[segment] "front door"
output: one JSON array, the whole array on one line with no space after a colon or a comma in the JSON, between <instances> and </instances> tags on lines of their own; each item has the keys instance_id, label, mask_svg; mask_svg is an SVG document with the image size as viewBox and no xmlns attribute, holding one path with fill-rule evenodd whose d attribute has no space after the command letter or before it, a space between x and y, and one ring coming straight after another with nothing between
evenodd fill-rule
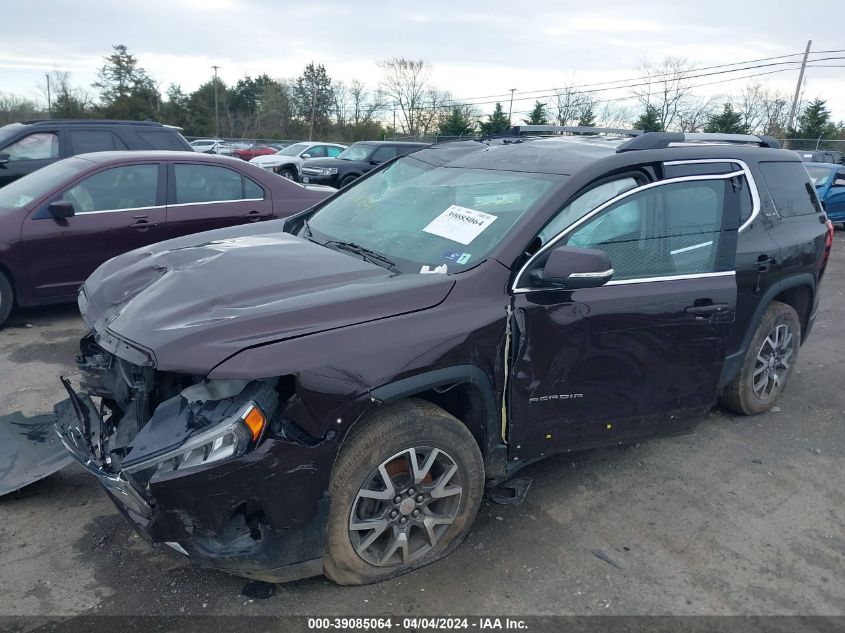
<instances>
[{"instance_id":1,"label":"front door","mask_svg":"<svg viewBox=\"0 0 845 633\"><path fill-rule=\"evenodd\" d=\"M715 404L718 381L734 321L737 293L734 269L742 173L674 179L646 185L622 194L595 209L549 242L546 249L561 245L600 249L609 254L614 271L612 280L602 287L572 290L539 286L531 270L543 267L543 249L517 278L513 298L515 355L510 379L509 410L511 451L519 458L689 430L696 416Z\"/></svg>"},{"instance_id":2,"label":"front door","mask_svg":"<svg viewBox=\"0 0 845 633\"><path fill-rule=\"evenodd\" d=\"M176 163L170 165L167 217L167 237L171 238L224 227L273 218L272 201L269 193L257 183L234 169L215 165L196 163Z\"/></svg>"},{"instance_id":3,"label":"front door","mask_svg":"<svg viewBox=\"0 0 845 633\"><path fill-rule=\"evenodd\" d=\"M40 299L72 299L81 284L100 264L117 255L164 239L165 208L163 202L164 187L159 185L165 171L161 163L149 162L105 169L83 178L58 194L53 200L66 200L74 205L75 216L57 221L48 213L46 203L31 213L23 225L21 247L26 250L28 286L32 288L34 297Z\"/></svg>"}]
</instances>

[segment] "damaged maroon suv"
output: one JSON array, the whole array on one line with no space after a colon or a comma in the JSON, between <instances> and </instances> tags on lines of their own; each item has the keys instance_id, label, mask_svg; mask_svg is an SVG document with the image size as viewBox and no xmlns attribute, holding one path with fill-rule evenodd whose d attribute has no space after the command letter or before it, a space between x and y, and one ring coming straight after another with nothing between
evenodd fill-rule
<instances>
[{"instance_id":1,"label":"damaged maroon suv","mask_svg":"<svg viewBox=\"0 0 845 633\"><path fill-rule=\"evenodd\" d=\"M90 331L81 342L81 387L64 382L70 397L56 407L58 432L69 451L101 484L135 530L153 542L166 544L200 564L270 582L323 573L341 584L365 583L389 578L442 558L465 538L486 488L504 488L521 467L555 453L688 432L716 401L749 415L769 409L783 390L814 320L829 228L802 162L769 139L750 136L620 133L578 128L576 137L544 125L555 137L526 137L537 129L515 129L511 138L443 144L394 160L309 211L278 221L186 236L126 253L102 265L82 287L78 303Z\"/></svg>"}]
</instances>

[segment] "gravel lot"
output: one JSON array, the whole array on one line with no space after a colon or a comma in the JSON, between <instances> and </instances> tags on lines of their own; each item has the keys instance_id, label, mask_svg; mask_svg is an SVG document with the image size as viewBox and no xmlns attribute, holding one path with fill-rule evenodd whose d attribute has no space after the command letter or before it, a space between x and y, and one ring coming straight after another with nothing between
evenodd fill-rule
<instances>
[{"instance_id":1,"label":"gravel lot","mask_svg":"<svg viewBox=\"0 0 845 633\"><path fill-rule=\"evenodd\" d=\"M114 614L118 615L243 614L517 614L845 614L845 398L837 377L845 366L845 338L841 332L845 293L845 240L839 231L823 289L822 308L812 337L801 351L798 369L778 409L754 418L737 417L718 409L705 416L695 435L548 459L525 470L534 481L524 505L516 507L484 503L467 542L447 559L400 579L366 587L337 587L322 577L278 586L265 586L197 567L166 548L154 549L135 536L91 478L75 465L0 502L0 615ZM62 395L58 373L73 375L73 358L82 326L74 305L18 311L0 332L0 412L46 413Z\"/></svg>"}]
</instances>

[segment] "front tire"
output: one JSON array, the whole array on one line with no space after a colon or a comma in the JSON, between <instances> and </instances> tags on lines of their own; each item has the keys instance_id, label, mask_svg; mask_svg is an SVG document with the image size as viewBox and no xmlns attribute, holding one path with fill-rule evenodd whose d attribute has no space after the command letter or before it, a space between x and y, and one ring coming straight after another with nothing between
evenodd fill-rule
<instances>
[{"instance_id":1,"label":"front tire","mask_svg":"<svg viewBox=\"0 0 845 633\"><path fill-rule=\"evenodd\" d=\"M295 182L297 181L297 176L295 171L289 168L284 168L278 172L281 177Z\"/></svg>"},{"instance_id":2,"label":"front tire","mask_svg":"<svg viewBox=\"0 0 845 633\"><path fill-rule=\"evenodd\" d=\"M431 563L447 555L464 540L478 510L484 487L484 464L477 443L469 431L461 422L438 407L420 399L384 408L358 425L344 443L333 470L330 486L331 502L324 573L337 584L350 585L367 584L392 578Z\"/></svg>"},{"instance_id":3,"label":"front tire","mask_svg":"<svg viewBox=\"0 0 845 633\"><path fill-rule=\"evenodd\" d=\"M4 273L0 271L0 327L5 321L11 312L14 302L14 292L11 283Z\"/></svg>"},{"instance_id":4,"label":"front tire","mask_svg":"<svg viewBox=\"0 0 845 633\"><path fill-rule=\"evenodd\" d=\"M767 411L773 406L784 389L795 365L801 338L801 324L797 313L791 306L774 300L767 308L747 351L740 371L731 383L725 387L720 397L720 404L731 410L748 415L755 415Z\"/></svg>"},{"instance_id":5,"label":"front tire","mask_svg":"<svg viewBox=\"0 0 845 633\"><path fill-rule=\"evenodd\" d=\"M358 177L354 175L348 175L343 177L339 184L339 188L343 188L355 181Z\"/></svg>"}]
</instances>

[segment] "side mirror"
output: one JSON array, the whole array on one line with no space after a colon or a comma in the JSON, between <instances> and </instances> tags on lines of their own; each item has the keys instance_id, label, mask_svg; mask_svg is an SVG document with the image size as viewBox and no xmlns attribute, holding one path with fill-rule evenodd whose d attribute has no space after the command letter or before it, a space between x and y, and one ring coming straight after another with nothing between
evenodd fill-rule
<instances>
[{"instance_id":1,"label":"side mirror","mask_svg":"<svg viewBox=\"0 0 845 633\"><path fill-rule=\"evenodd\" d=\"M368 162L370 163L368 164L375 166L381 164L381 161L372 160Z\"/></svg>"},{"instance_id":2,"label":"side mirror","mask_svg":"<svg viewBox=\"0 0 845 633\"><path fill-rule=\"evenodd\" d=\"M8 153L0 153L0 164L5 164L9 162L10 161L10 157Z\"/></svg>"},{"instance_id":3,"label":"side mirror","mask_svg":"<svg viewBox=\"0 0 845 633\"><path fill-rule=\"evenodd\" d=\"M64 200L60 200L50 203L48 206L48 211L55 219L60 220L66 219L75 216L75 209L72 202Z\"/></svg>"},{"instance_id":4,"label":"side mirror","mask_svg":"<svg viewBox=\"0 0 845 633\"><path fill-rule=\"evenodd\" d=\"M598 287L610 281L614 273L608 253L600 250L565 246L559 246L550 252L543 268L532 271L532 276L537 284L576 289Z\"/></svg>"},{"instance_id":5,"label":"side mirror","mask_svg":"<svg viewBox=\"0 0 845 633\"><path fill-rule=\"evenodd\" d=\"M301 158L305 159L309 159L313 157L308 153L305 153L301 155Z\"/></svg>"}]
</instances>

